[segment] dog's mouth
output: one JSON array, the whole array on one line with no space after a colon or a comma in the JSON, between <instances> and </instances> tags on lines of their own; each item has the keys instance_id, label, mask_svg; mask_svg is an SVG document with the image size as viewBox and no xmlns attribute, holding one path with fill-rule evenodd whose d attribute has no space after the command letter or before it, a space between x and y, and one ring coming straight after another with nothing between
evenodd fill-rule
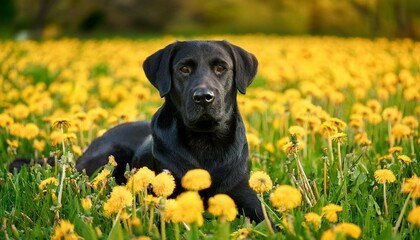
<instances>
[{"instance_id":1,"label":"dog's mouth","mask_svg":"<svg viewBox=\"0 0 420 240\"><path fill-rule=\"evenodd\" d=\"M195 120L191 121L190 121L186 124L189 128L199 132L211 132L215 131L218 127L220 122L211 116L206 114Z\"/></svg>"}]
</instances>

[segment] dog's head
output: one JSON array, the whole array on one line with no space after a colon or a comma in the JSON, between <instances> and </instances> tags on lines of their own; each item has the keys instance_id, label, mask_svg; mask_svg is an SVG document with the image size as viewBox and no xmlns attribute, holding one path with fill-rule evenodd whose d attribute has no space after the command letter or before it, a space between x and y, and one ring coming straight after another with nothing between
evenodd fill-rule
<instances>
[{"instance_id":1,"label":"dog's head","mask_svg":"<svg viewBox=\"0 0 420 240\"><path fill-rule=\"evenodd\" d=\"M143 65L144 70L149 80L159 91L161 96L169 99L173 102L181 116L183 121L186 126L196 131L211 132L224 125L235 110L236 102L236 93L238 89L243 95L257 73L258 62L254 55L226 41L186 41L184 42L176 42L156 52L146 59Z\"/></svg>"}]
</instances>

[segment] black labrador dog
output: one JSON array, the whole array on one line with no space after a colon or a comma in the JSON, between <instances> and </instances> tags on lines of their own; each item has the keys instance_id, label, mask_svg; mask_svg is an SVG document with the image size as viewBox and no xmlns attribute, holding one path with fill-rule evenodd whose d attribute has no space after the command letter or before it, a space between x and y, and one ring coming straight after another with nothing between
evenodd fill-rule
<instances>
[{"instance_id":1,"label":"black labrador dog","mask_svg":"<svg viewBox=\"0 0 420 240\"><path fill-rule=\"evenodd\" d=\"M205 201L214 194L225 193L235 201L240 213L259 223L264 219L260 202L256 194L249 186L248 148L244 125L239 111L236 98L238 89L243 95L257 73L258 62L254 55L226 41L184 41L171 44L153 54L145 60L143 67L147 77L165 99L164 103L154 116L151 122L136 122L123 124L111 129L98 139L94 140L86 151L76 162L76 168L80 171L85 170L89 176L108 161L108 155L113 155L119 164L113 173L118 183L125 182L124 174L127 163L132 168L148 167L158 173L164 170L169 170L176 180L177 187L173 195L177 195L183 191L180 180L188 170L199 168L207 170L211 174L212 183L210 188L199 192Z\"/></svg>"}]
</instances>

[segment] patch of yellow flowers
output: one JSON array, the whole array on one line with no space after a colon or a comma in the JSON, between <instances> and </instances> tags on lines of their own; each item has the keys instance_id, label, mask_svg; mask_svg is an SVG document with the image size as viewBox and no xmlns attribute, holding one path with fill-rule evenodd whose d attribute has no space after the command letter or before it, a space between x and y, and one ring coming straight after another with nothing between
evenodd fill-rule
<instances>
[{"instance_id":1,"label":"patch of yellow flowers","mask_svg":"<svg viewBox=\"0 0 420 240\"><path fill-rule=\"evenodd\" d=\"M402 192L408 194L407 199L417 199L420 195L420 184L417 175L401 175L418 158L420 102L420 43L409 40L376 40L303 37L256 36L210 36L214 39L226 39L255 54L259 61L259 70L254 89L250 88L246 96L238 95L238 103L245 122L253 169L269 169L271 164L283 164L282 159L294 156L300 164L317 168L315 157L320 155L319 145L326 145L328 150L323 156L325 169L332 164L339 163L341 182L349 170L342 162L345 157L340 151L342 144L354 143L355 151L370 155L368 162L361 163L361 167L367 171L366 164L377 165L376 170L368 173L384 190L384 207L386 205L386 184L400 184ZM152 53L175 40L172 36L151 41L131 40L84 40L69 39L41 42L25 41L21 42L7 41L0 42L0 138L10 159L23 152L36 159L56 154L60 144L68 145L75 157L79 156L95 137L100 136L109 128L123 122L150 119L162 101L145 76L140 66L143 60ZM113 187L103 207L105 216L115 216L135 207L140 197L146 203L147 189L152 186L154 197L148 198L160 212L163 220L167 222L203 225L204 205L197 192L212 185L209 173L200 169L189 171L180 184L188 191L173 199L167 199L176 187L172 176L167 172L156 174L145 167L131 173L126 185ZM262 198L264 193L270 192L270 203L286 222L290 222L291 211L308 203L311 207L319 198L317 189L310 185L301 168L288 183L272 181L266 171L254 171L248 183ZM358 239L362 234L353 223L338 223L338 213L342 211L341 205L325 204L321 213L309 212L305 214L306 225L318 229L323 218L335 226L322 235L322 239L331 239L340 233ZM237 213L234 204L226 195L217 195L209 200L209 212L221 219L231 221ZM97 191L105 191L109 186L112 168L104 168L89 184ZM73 228L63 219L53 236L74 236ZM56 177L40 181L40 191L59 185ZM407 221L419 226L418 207L409 212ZM91 198L81 199L84 210L92 208ZM399 164L400 172L389 170L391 164ZM324 175L324 191L328 187L328 177ZM249 228L244 228L245 235L251 234ZM288 135L296 136L292 142Z\"/></svg>"}]
</instances>

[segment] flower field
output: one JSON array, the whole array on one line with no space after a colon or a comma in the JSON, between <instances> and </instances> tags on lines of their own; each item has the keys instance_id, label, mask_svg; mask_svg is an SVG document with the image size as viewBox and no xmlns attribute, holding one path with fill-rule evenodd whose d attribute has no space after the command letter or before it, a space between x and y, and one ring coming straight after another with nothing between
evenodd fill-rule
<instances>
[{"instance_id":1,"label":"flower field","mask_svg":"<svg viewBox=\"0 0 420 240\"><path fill-rule=\"evenodd\" d=\"M420 149L419 127L420 109L420 42L409 40L388 40L346 39L330 37L282 37L263 35L241 36L201 36L207 39L226 39L256 55L259 61L258 75L245 95L238 94L238 102L247 130L252 174L249 183L262 201L266 213L277 226L277 231L264 222L257 225L242 217L236 217L238 211L230 198L222 193L211 198L204 204L196 192L211 185L211 178L205 170L190 171L182 180L183 187L190 190L173 199L169 199L175 185L170 173L155 173L145 168L127 171L128 184L118 186L111 175L117 161L110 155L108 164L91 178L73 169L75 162L92 140L110 128L124 122L150 119L163 101L144 75L141 65L146 57L172 42L176 38L89 40L65 39L39 42L27 41L0 41L0 239L298 239L416 239L420 238L420 172L418 160ZM17 173L9 173L8 166L17 156L40 160L54 155L58 161L55 166L32 164Z\"/></svg>"}]
</instances>

